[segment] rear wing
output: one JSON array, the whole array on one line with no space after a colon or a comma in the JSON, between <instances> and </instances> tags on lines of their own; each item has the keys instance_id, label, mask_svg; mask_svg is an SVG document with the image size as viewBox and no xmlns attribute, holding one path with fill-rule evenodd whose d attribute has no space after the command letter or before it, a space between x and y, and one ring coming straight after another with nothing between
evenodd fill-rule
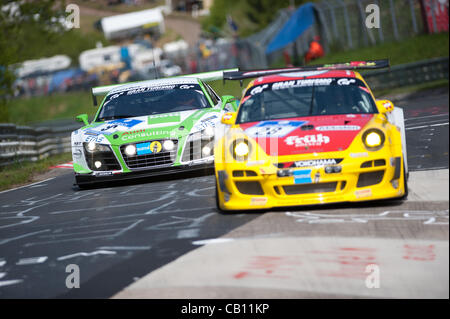
<instances>
[{"instance_id":1,"label":"rear wing","mask_svg":"<svg viewBox=\"0 0 450 319\"><path fill-rule=\"evenodd\" d=\"M179 76L165 78L163 79L174 78L179 78L183 77L196 78L206 82L219 80L223 80L225 72L238 72L239 70L237 67L232 69L220 70L208 72L199 73L183 75ZM147 82L147 80L142 81L137 81L125 83L110 85L106 86L94 87L92 89L92 94L93 102L94 106L97 106L97 101L96 97L99 96L105 95L112 90L121 86L134 83ZM151 81L153 80L148 80Z\"/></svg>"},{"instance_id":2,"label":"rear wing","mask_svg":"<svg viewBox=\"0 0 450 319\"><path fill-rule=\"evenodd\" d=\"M326 64L289 68L270 69L262 70L236 71L228 71L224 72L223 77L224 81L227 80L241 80L245 79L271 75L282 73L308 71L331 70L346 70L369 69L374 69L385 68L389 67L389 59L382 59L384 60L360 61L354 61L343 63Z\"/></svg>"}]
</instances>

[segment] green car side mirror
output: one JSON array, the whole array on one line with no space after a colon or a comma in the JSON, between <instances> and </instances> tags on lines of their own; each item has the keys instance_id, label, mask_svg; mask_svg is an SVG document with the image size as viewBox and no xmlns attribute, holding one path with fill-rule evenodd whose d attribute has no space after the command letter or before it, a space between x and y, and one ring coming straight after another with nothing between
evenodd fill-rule
<instances>
[{"instance_id":1,"label":"green car side mirror","mask_svg":"<svg viewBox=\"0 0 450 319\"><path fill-rule=\"evenodd\" d=\"M236 111L238 107L237 100L234 96L229 95L225 95L221 97L222 103L222 110L228 103L232 105L233 109L228 111Z\"/></svg>"},{"instance_id":2,"label":"green car side mirror","mask_svg":"<svg viewBox=\"0 0 450 319\"><path fill-rule=\"evenodd\" d=\"M86 114L81 114L77 116L76 115L76 120L85 124L86 126L89 125L88 119L88 115Z\"/></svg>"}]
</instances>

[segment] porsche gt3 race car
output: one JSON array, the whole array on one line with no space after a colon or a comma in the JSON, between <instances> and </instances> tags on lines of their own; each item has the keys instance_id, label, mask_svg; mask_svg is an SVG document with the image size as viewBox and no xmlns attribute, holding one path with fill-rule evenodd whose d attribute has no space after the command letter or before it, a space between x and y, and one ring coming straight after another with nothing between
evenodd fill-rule
<instances>
[{"instance_id":1,"label":"porsche gt3 race car","mask_svg":"<svg viewBox=\"0 0 450 319\"><path fill-rule=\"evenodd\" d=\"M232 126L216 145L215 150L216 201L219 210L231 211L343 202L352 202L391 198L407 197L407 172L405 130L402 109L394 107L389 100L376 100L367 84L359 73L353 70L357 69L386 67L390 64L385 60L290 69L224 73L224 79L241 79L260 76L249 83L241 100L237 113L226 113L221 122Z\"/></svg>"},{"instance_id":2,"label":"porsche gt3 race car","mask_svg":"<svg viewBox=\"0 0 450 319\"><path fill-rule=\"evenodd\" d=\"M92 122L88 124L88 116L84 114L77 116L78 120L84 122L85 126L73 132L71 136L73 164L75 174L76 184L81 187L95 183L120 179L126 179L212 167L214 158L213 154L214 136L224 131L220 120L223 113L236 110L237 104L232 96L219 97L205 81L222 79L223 70L178 77L136 82L120 85L92 88L95 105L97 96L106 94Z\"/></svg>"}]
</instances>

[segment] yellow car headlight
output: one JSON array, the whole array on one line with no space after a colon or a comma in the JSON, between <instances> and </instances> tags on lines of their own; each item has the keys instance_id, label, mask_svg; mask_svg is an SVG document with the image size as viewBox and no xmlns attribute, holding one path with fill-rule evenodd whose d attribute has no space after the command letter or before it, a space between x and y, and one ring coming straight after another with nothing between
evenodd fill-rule
<instances>
[{"instance_id":1,"label":"yellow car headlight","mask_svg":"<svg viewBox=\"0 0 450 319\"><path fill-rule=\"evenodd\" d=\"M234 151L237 156L247 156L249 153L249 148L247 144L248 143L243 142L239 142L235 147Z\"/></svg>"},{"instance_id":2,"label":"yellow car headlight","mask_svg":"<svg viewBox=\"0 0 450 319\"><path fill-rule=\"evenodd\" d=\"M383 147L385 140L385 136L384 134L381 130L373 128L375 129L370 129L364 132L363 136L362 137L363 142L367 149L371 151L375 151L380 149Z\"/></svg>"},{"instance_id":3,"label":"yellow car headlight","mask_svg":"<svg viewBox=\"0 0 450 319\"><path fill-rule=\"evenodd\" d=\"M251 151L251 146L247 139L238 139L232 142L231 144L230 151L236 161L246 161Z\"/></svg>"},{"instance_id":4,"label":"yellow car headlight","mask_svg":"<svg viewBox=\"0 0 450 319\"><path fill-rule=\"evenodd\" d=\"M370 147L375 147L380 145L381 143L381 137L378 133L374 132L370 132L366 137L366 145Z\"/></svg>"}]
</instances>

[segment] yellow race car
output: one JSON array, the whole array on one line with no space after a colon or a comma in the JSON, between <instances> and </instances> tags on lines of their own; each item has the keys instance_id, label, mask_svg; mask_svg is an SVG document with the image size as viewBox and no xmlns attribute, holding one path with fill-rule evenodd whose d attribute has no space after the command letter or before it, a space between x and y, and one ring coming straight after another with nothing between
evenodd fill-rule
<instances>
[{"instance_id":1,"label":"yellow race car","mask_svg":"<svg viewBox=\"0 0 450 319\"><path fill-rule=\"evenodd\" d=\"M376 100L367 84L356 69L371 69L389 66L389 60L367 61L299 68L224 73L224 78L240 80L251 77L258 77L249 83L243 95L237 112L224 114L221 123L230 125L226 135L215 144L216 203L220 211L234 211L342 202L353 202L393 198L405 198L407 194L407 177L406 146L403 110L395 107L389 100Z\"/></svg>"}]
</instances>

